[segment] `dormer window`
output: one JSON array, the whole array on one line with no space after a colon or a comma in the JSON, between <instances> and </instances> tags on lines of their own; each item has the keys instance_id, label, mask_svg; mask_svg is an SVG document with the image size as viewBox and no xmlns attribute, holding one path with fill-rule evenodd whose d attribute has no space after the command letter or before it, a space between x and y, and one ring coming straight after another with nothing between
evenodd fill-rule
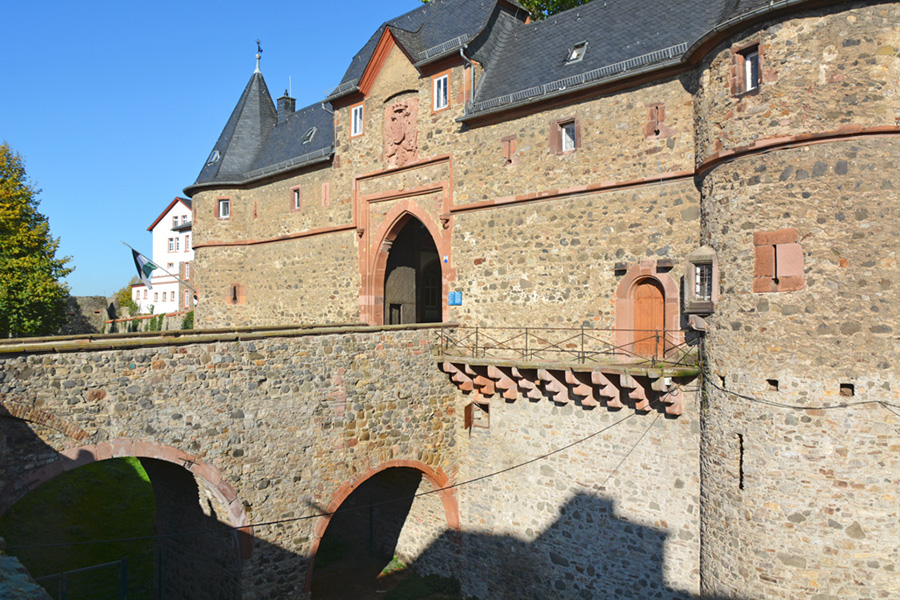
<instances>
[{"instance_id":1,"label":"dormer window","mask_svg":"<svg viewBox=\"0 0 900 600\"><path fill-rule=\"evenodd\" d=\"M587 42L583 41L576 44L570 48L566 61L566 65L567 64L578 62L583 58L587 46Z\"/></svg>"},{"instance_id":2,"label":"dormer window","mask_svg":"<svg viewBox=\"0 0 900 600\"><path fill-rule=\"evenodd\" d=\"M302 144L306 144L310 143L313 139L317 131L317 127L312 127L305 133L302 140Z\"/></svg>"},{"instance_id":3,"label":"dormer window","mask_svg":"<svg viewBox=\"0 0 900 600\"><path fill-rule=\"evenodd\" d=\"M219 152L218 150L214 150L210 155L207 162L207 165L211 165L215 163L219 160L220 156Z\"/></svg>"}]
</instances>

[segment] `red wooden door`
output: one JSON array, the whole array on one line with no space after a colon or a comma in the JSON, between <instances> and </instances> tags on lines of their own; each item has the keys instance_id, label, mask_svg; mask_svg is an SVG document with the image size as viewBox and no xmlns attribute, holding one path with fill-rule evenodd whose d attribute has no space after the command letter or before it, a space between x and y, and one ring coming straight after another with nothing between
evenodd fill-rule
<instances>
[{"instance_id":1,"label":"red wooden door","mask_svg":"<svg viewBox=\"0 0 900 600\"><path fill-rule=\"evenodd\" d=\"M664 352L664 294L661 285L654 280L649 279L640 282L635 289L634 302L634 338L635 342L634 349L635 354L642 356L662 356Z\"/></svg>"}]
</instances>

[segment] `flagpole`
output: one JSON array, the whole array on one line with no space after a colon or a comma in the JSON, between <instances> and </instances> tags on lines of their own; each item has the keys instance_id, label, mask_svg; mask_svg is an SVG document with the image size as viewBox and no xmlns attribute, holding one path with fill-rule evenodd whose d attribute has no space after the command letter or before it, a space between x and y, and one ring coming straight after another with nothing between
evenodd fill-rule
<instances>
[{"instance_id":1,"label":"flagpole","mask_svg":"<svg viewBox=\"0 0 900 600\"><path fill-rule=\"evenodd\" d=\"M150 263L163 272L172 277L183 285L191 290L196 294L198 293L197 290L180 278L174 275L151 260ZM140 255L141 253L131 246L123 241L119 241Z\"/></svg>"}]
</instances>

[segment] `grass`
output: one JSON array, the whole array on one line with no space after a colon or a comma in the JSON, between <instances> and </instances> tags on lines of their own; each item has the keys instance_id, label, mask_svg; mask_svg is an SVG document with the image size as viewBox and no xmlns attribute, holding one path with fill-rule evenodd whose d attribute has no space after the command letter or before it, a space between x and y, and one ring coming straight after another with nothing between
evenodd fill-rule
<instances>
[{"instance_id":1,"label":"grass","mask_svg":"<svg viewBox=\"0 0 900 600\"><path fill-rule=\"evenodd\" d=\"M396 586L385 594L385 600L417 600L431 598L462 599L459 581L454 578L442 577L434 574L421 577L413 573L408 573Z\"/></svg>"},{"instance_id":2,"label":"grass","mask_svg":"<svg viewBox=\"0 0 900 600\"><path fill-rule=\"evenodd\" d=\"M6 553L17 556L35 578L118 560L128 556L129 599L153 598L154 561L152 540L90 545L14 549L18 546L35 546L152 535L155 521L155 499L149 478L137 459L121 458L94 463L63 474L39 487L17 503L0 518L0 536L4 537L9 549ZM70 580L70 597L74 598L80 577L74 575ZM114 582L117 575L115 569L105 569L99 574Z\"/></svg>"}]
</instances>

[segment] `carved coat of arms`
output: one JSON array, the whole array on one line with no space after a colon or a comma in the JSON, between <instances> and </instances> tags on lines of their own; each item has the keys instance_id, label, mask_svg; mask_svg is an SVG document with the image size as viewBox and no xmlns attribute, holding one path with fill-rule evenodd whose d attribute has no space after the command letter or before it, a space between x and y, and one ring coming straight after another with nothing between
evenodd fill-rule
<instances>
[{"instance_id":1,"label":"carved coat of arms","mask_svg":"<svg viewBox=\"0 0 900 600\"><path fill-rule=\"evenodd\" d=\"M415 160L417 149L417 103L416 98L396 103L386 109L385 118L385 159L389 167L403 166Z\"/></svg>"}]
</instances>

